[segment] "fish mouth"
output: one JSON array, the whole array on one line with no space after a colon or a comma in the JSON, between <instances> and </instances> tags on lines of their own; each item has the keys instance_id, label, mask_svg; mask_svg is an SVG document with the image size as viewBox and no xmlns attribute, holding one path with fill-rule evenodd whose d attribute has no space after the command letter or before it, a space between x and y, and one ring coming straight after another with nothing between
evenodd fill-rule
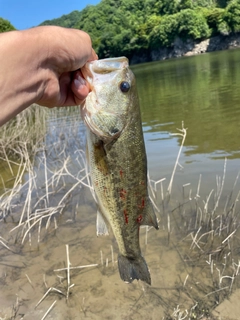
<instances>
[{"instance_id":1,"label":"fish mouth","mask_svg":"<svg viewBox=\"0 0 240 320\"><path fill-rule=\"evenodd\" d=\"M111 81L115 74L114 71L119 71L125 69L129 67L129 63L127 58L125 57L118 57L116 58L110 58L98 60L94 60L86 63L81 69L82 74L85 79L88 83L91 91L92 89L93 91L93 81L100 82L98 83L104 82Z\"/></svg>"}]
</instances>

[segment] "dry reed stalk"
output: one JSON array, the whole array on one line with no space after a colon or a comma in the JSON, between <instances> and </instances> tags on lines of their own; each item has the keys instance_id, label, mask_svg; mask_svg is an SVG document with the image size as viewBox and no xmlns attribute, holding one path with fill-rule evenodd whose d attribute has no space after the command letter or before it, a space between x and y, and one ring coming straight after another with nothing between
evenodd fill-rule
<instances>
[{"instance_id":1,"label":"dry reed stalk","mask_svg":"<svg viewBox=\"0 0 240 320\"><path fill-rule=\"evenodd\" d=\"M172 315L170 316L174 317L177 320L183 320L187 318L188 316L188 312L187 310L181 311L181 308L180 310L179 305L177 305L177 308L174 308L174 311Z\"/></svg>"},{"instance_id":2,"label":"dry reed stalk","mask_svg":"<svg viewBox=\"0 0 240 320\"><path fill-rule=\"evenodd\" d=\"M199 198L200 197L199 192L200 194L200 188L201 184L202 174L200 174L199 177L198 186L197 187L196 198Z\"/></svg>"},{"instance_id":3,"label":"dry reed stalk","mask_svg":"<svg viewBox=\"0 0 240 320\"><path fill-rule=\"evenodd\" d=\"M44 320L53 308L57 301L56 299L49 308L41 319L42 320Z\"/></svg>"},{"instance_id":4,"label":"dry reed stalk","mask_svg":"<svg viewBox=\"0 0 240 320\"><path fill-rule=\"evenodd\" d=\"M33 289L34 289L34 288L33 284L31 280L27 274L24 275L26 276L28 281Z\"/></svg>"},{"instance_id":5,"label":"dry reed stalk","mask_svg":"<svg viewBox=\"0 0 240 320\"><path fill-rule=\"evenodd\" d=\"M170 219L171 221L170 216L170 215L168 212L167 218L167 222L168 236L168 246L170 243L170 236L171 230L170 223L171 225Z\"/></svg>"},{"instance_id":6,"label":"dry reed stalk","mask_svg":"<svg viewBox=\"0 0 240 320\"><path fill-rule=\"evenodd\" d=\"M190 186L188 185L192 185L189 183L185 183L187 184L183 184L182 187L182 193L183 201L185 198L185 187Z\"/></svg>"},{"instance_id":7,"label":"dry reed stalk","mask_svg":"<svg viewBox=\"0 0 240 320\"><path fill-rule=\"evenodd\" d=\"M46 151L44 149L43 153L44 167L45 182L46 196L46 202L47 206L49 205L49 201L48 182L47 184L48 180L47 167Z\"/></svg>"},{"instance_id":8,"label":"dry reed stalk","mask_svg":"<svg viewBox=\"0 0 240 320\"><path fill-rule=\"evenodd\" d=\"M224 167L222 181L219 185L219 186L218 190L219 189L217 193L217 200L215 204L214 208L212 212L212 214L215 213L216 210L219 204L219 201L222 194L224 183L225 182L226 170L227 158L225 158Z\"/></svg>"},{"instance_id":9,"label":"dry reed stalk","mask_svg":"<svg viewBox=\"0 0 240 320\"><path fill-rule=\"evenodd\" d=\"M196 233L194 237L193 237L191 232L192 240L193 240L191 245L190 248L190 249L194 248L194 244L197 245L197 244L196 240L199 233L202 228L201 226L200 226Z\"/></svg>"},{"instance_id":10,"label":"dry reed stalk","mask_svg":"<svg viewBox=\"0 0 240 320\"><path fill-rule=\"evenodd\" d=\"M209 194L206 200L206 202L204 201L203 200L204 204L204 212L207 213L208 212L208 208L209 202L211 196L214 191L214 189L212 189Z\"/></svg>"},{"instance_id":11,"label":"dry reed stalk","mask_svg":"<svg viewBox=\"0 0 240 320\"><path fill-rule=\"evenodd\" d=\"M160 210L155 202L149 194L149 196L150 200L153 206L156 210L158 212L160 212Z\"/></svg>"},{"instance_id":12,"label":"dry reed stalk","mask_svg":"<svg viewBox=\"0 0 240 320\"><path fill-rule=\"evenodd\" d=\"M12 310L12 315L10 319L10 320L15 319L16 319L18 311L20 307L21 303L19 300L18 296L16 297L16 301L13 305Z\"/></svg>"},{"instance_id":13,"label":"dry reed stalk","mask_svg":"<svg viewBox=\"0 0 240 320\"><path fill-rule=\"evenodd\" d=\"M229 288L229 286L228 286L221 288L213 291L205 295L205 297L209 296L220 291L222 291Z\"/></svg>"},{"instance_id":14,"label":"dry reed stalk","mask_svg":"<svg viewBox=\"0 0 240 320\"><path fill-rule=\"evenodd\" d=\"M52 270L55 272L66 271L69 269L70 270L82 269L91 267L95 267L99 265L97 264L89 264L91 265L86 265L73 267L65 268L56 269Z\"/></svg>"},{"instance_id":15,"label":"dry reed stalk","mask_svg":"<svg viewBox=\"0 0 240 320\"><path fill-rule=\"evenodd\" d=\"M45 192L36 202L31 205L32 199L32 194L33 190L37 190L36 181L36 174L32 173L32 177L28 181L28 190L25 203L23 207L21 216L17 227L13 228L12 231L21 226L23 227L25 222L27 225L27 230L23 238L23 242L27 234L39 221L38 236L38 242L40 238L40 234L42 218L49 218L47 220L46 227L48 228L50 221L54 213L61 212L66 204L66 201L71 193L78 185L82 183L86 176L83 176L82 179L77 179L77 183L73 185L73 186L63 197L55 208L48 207L49 201L49 196L55 192L48 189L54 184L54 180L58 184L63 175L67 175L73 177L76 181L76 178L68 171L67 166L69 159L63 162L63 166L58 172L53 173L53 176L48 179L46 172L48 171L51 173L53 172L47 168L46 169L47 162L45 157L44 163L45 179ZM44 207L46 208L46 211L39 212L38 206L41 202L45 203ZM80 173L85 172L85 169L82 169ZM27 213L26 219L24 219L25 213ZM55 226L56 229L56 220L54 220ZM31 214L31 210L35 210ZM40 215L41 212L42 217Z\"/></svg>"},{"instance_id":16,"label":"dry reed stalk","mask_svg":"<svg viewBox=\"0 0 240 320\"><path fill-rule=\"evenodd\" d=\"M10 171L13 177L14 175L13 170L8 157L5 149L5 146L2 145L1 147L4 157L4 159L7 163Z\"/></svg>"},{"instance_id":17,"label":"dry reed stalk","mask_svg":"<svg viewBox=\"0 0 240 320\"><path fill-rule=\"evenodd\" d=\"M69 295L70 279L70 268L69 270L70 266L69 253L69 247L70 246L66 245L66 249L67 263L67 292L66 299L68 300Z\"/></svg>"},{"instance_id":18,"label":"dry reed stalk","mask_svg":"<svg viewBox=\"0 0 240 320\"><path fill-rule=\"evenodd\" d=\"M14 253L17 253L15 251L8 246L5 242L7 242L7 240L6 240L0 236L0 242L5 248Z\"/></svg>"},{"instance_id":19,"label":"dry reed stalk","mask_svg":"<svg viewBox=\"0 0 240 320\"><path fill-rule=\"evenodd\" d=\"M113 247L111 244L110 249L111 247L111 254L112 264L113 268L115 265L114 254Z\"/></svg>"},{"instance_id":20,"label":"dry reed stalk","mask_svg":"<svg viewBox=\"0 0 240 320\"><path fill-rule=\"evenodd\" d=\"M38 302L35 306L35 310L47 296L50 292L55 292L59 294L64 295L64 293L62 291L52 287L50 287L43 296Z\"/></svg>"},{"instance_id":21,"label":"dry reed stalk","mask_svg":"<svg viewBox=\"0 0 240 320\"><path fill-rule=\"evenodd\" d=\"M168 195L171 195L173 181L175 174L177 166L180 165L179 162L179 160L182 150L186 137L187 133L187 129L184 128L184 123L182 120L182 129L177 129L180 133L171 134L174 136L181 136L182 138L181 146L180 147L176 160L171 177L167 190Z\"/></svg>"},{"instance_id":22,"label":"dry reed stalk","mask_svg":"<svg viewBox=\"0 0 240 320\"><path fill-rule=\"evenodd\" d=\"M151 182L154 181L150 179L149 172L147 174L148 187L151 192L151 193L154 198L156 198L156 192L154 192Z\"/></svg>"}]
</instances>

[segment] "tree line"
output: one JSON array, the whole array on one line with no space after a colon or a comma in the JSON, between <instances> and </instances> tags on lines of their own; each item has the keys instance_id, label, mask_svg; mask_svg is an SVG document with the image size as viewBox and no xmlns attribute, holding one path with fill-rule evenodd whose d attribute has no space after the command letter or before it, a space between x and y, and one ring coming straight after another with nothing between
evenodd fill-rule
<instances>
[{"instance_id":1,"label":"tree line","mask_svg":"<svg viewBox=\"0 0 240 320\"><path fill-rule=\"evenodd\" d=\"M225 35L235 32L240 32L240 0L136 0L103 0L95 6L88 6L81 11L74 11L57 19L44 21L41 25L56 25L84 30L91 35L93 46L100 58L125 55L130 58L135 54L145 53L160 47L172 47L174 40L178 37L184 41L188 39L201 40L220 34ZM0 31L2 26L0 21Z\"/></svg>"}]
</instances>

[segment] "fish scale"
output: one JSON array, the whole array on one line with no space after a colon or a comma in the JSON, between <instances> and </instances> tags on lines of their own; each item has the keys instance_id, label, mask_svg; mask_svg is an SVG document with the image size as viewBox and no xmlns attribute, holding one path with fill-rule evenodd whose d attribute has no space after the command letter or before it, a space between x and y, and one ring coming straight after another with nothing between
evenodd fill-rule
<instances>
[{"instance_id":1,"label":"fish scale","mask_svg":"<svg viewBox=\"0 0 240 320\"><path fill-rule=\"evenodd\" d=\"M91 61L82 68L82 73L92 90L81 107L81 114L87 128L87 149L91 178L98 204L97 234L106 234L107 226L110 225L119 247L118 264L120 276L125 282L131 282L135 279L151 284L151 279L147 264L141 253L139 241L139 229L141 225L150 225L158 229L158 223L148 194L147 177L147 160L143 136L141 118L135 79L129 67L127 57Z\"/></svg>"}]
</instances>

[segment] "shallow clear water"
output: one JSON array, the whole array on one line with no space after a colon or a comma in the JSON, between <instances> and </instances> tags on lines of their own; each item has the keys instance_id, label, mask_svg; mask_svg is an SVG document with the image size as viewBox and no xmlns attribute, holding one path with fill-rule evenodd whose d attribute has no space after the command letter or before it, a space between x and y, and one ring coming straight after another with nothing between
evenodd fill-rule
<instances>
[{"instance_id":1,"label":"shallow clear water","mask_svg":"<svg viewBox=\"0 0 240 320\"><path fill-rule=\"evenodd\" d=\"M150 175L151 180L166 179L158 184L154 200L159 210L158 214L160 231L141 229L141 248L151 272L152 287L136 281L129 285L120 280L116 261L118 250L113 236L97 238L95 228L96 208L89 189L78 184L66 199L67 192L79 181L82 159L78 150L83 147L84 131L78 113L49 118L49 131L47 137L47 175L49 180L56 176L56 172L65 166L69 172L63 171L63 175L49 184L49 198L45 197L34 210L35 203L44 196L45 189L44 162L39 156L35 174L29 175L36 183L37 188L29 205L31 213L43 209L47 202L49 207L55 207L64 197L64 209L43 220L29 231L22 246L21 241L29 228L27 224L9 233L17 224L24 205L19 199L27 199L27 190L23 190L14 203L14 208L0 224L0 285L0 317L11 316L13 304L18 300L16 319L41 319L54 301L56 303L45 319L181 319L180 315L192 314L192 320L205 316L235 290L239 287L238 271L239 267L239 199L240 181L235 182L240 166L239 139L240 73L240 50L213 53L193 57L143 64L132 67L137 79ZM171 134L178 132L176 128L182 128L182 120L187 131L187 135L173 182L171 197L166 194L182 138ZM67 301L67 271L53 271L67 266L66 245L69 245L69 256L72 267L94 264L99 266L71 270L70 284L74 284ZM35 307L50 287L52 291ZM224 157L229 158L225 164Z\"/></svg>"}]
</instances>

